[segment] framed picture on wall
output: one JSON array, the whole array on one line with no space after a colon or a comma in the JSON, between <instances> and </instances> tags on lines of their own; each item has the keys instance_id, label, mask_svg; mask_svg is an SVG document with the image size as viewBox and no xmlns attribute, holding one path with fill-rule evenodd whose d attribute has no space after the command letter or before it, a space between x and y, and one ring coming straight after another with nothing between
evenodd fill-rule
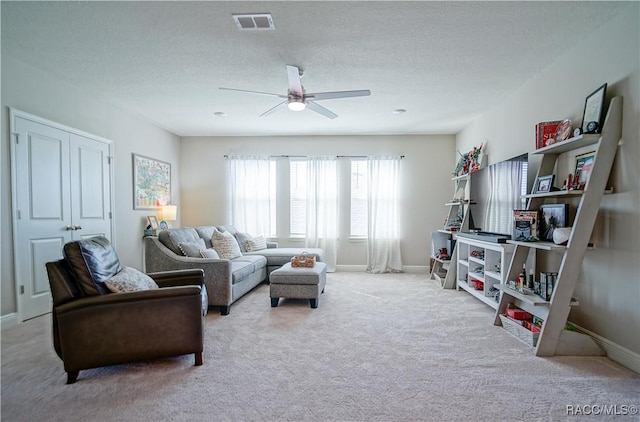
<instances>
[{"instance_id":1,"label":"framed picture on wall","mask_svg":"<svg viewBox=\"0 0 640 422\"><path fill-rule=\"evenodd\" d=\"M132 155L133 163L133 209L156 209L166 204L170 204L171 192L171 165L172 164L133 153Z\"/></svg>"}]
</instances>

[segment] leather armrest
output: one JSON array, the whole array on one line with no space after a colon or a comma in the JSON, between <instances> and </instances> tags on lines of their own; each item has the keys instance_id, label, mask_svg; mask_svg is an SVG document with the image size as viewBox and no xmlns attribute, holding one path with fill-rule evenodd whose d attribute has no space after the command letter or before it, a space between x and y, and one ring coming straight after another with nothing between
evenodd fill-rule
<instances>
[{"instance_id":1,"label":"leather armrest","mask_svg":"<svg viewBox=\"0 0 640 422\"><path fill-rule=\"evenodd\" d=\"M204 270L200 269L189 269L187 270L177 270L157 272L146 274L150 277L161 287L193 285L204 286Z\"/></svg>"}]
</instances>

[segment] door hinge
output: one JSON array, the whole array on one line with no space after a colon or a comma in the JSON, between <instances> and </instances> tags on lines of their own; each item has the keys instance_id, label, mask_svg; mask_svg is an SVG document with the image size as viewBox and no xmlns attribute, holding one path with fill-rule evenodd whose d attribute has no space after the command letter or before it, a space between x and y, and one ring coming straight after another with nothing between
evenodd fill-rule
<instances>
[{"instance_id":1,"label":"door hinge","mask_svg":"<svg viewBox=\"0 0 640 422\"><path fill-rule=\"evenodd\" d=\"M113 163L112 162L113 157L111 156L107 156L107 161L109 165Z\"/></svg>"},{"instance_id":2,"label":"door hinge","mask_svg":"<svg viewBox=\"0 0 640 422\"><path fill-rule=\"evenodd\" d=\"M15 138L16 145L17 144L19 144L19 133L17 132L11 132L11 136L12 134Z\"/></svg>"},{"instance_id":3,"label":"door hinge","mask_svg":"<svg viewBox=\"0 0 640 422\"><path fill-rule=\"evenodd\" d=\"M112 219L112 213L110 210L108 214L109 215L109 219Z\"/></svg>"},{"instance_id":4,"label":"door hinge","mask_svg":"<svg viewBox=\"0 0 640 422\"><path fill-rule=\"evenodd\" d=\"M25 292L24 285L20 285L20 294L24 294Z\"/></svg>"},{"instance_id":5,"label":"door hinge","mask_svg":"<svg viewBox=\"0 0 640 422\"><path fill-rule=\"evenodd\" d=\"M16 216L19 221L21 218L21 214L20 210L16 210Z\"/></svg>"}]
</instances>

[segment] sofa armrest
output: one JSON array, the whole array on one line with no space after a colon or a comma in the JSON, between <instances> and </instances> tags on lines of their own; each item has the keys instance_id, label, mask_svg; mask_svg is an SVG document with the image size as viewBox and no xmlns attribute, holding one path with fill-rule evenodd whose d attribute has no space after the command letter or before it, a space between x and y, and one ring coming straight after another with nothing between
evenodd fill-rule
<instances>
[{"instance_id":1,"label":"sofa armrest","mask_svg":"<svg viewBox=\"0 0 640 422\"><path fill-rule=\"evenodd\" d=\"M145 237L145 255L146 271L151 272L160 272L176 270L199 269L204 270L204 282L207 290L208 298L208 304L211 306L229 306L232 302L232 265L230 261L225 259L196 258L177 255L172 251L161 243L158 238L152 237Z\"/></svg>"},{"instance_id":2,"label":"sofa armrest","mask_svg":"<svg viewBox=\"0 0 640 422\"><path fill-rule=\"evenodd\" d=\"M270 241L266 241L267 249L278 248L278 242Z\"/></svg>"}]
</instances>

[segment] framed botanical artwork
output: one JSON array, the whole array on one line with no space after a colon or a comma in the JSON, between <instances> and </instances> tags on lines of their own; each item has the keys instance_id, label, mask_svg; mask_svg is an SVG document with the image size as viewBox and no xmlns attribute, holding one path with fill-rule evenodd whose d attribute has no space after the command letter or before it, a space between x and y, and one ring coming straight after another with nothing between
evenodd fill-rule
<instances>
[{"instance_id":1,"label":"framed botanical artwork","mask_svg":"<svg viewBox=\"0 0 640 422\"><path fill-rule=\"evenodd\" d=\"M601 131L602 121L602 114L607 85L606 83L597 89L586 98L583 116L582 129L583 133L598 133Z\"/></svg>"},{"instance_id":2,"label":"framed botanical artwork","mask_svg":"<svg viewBox=\"0 0 640 422\"><path fill-rule=\"evenodd\" d=\"M133 209L156 209L166 204L170 204L171 192L171 164L158 160L133 153L132 155L133 161Z\"/></svg>"},{"instance_id":3,"label":"framed botanical artwork","mask_svg":"<svg viewBox=\"0 0 640 422\"><path fill-rule=\"evenodd\" d=\"M555 175L550 175L546 176L537 177L537 178L534 190L534 193L542 193L551 192Z\"/></svg>"},{"instance_id":4,"label":"framed botanical artwork","mask_svg":"<svg viewBox=\"0 0 640 422\"><path fill-rule=\"evenodd\" d=\"M540 206L540 239L546 241L553 241L553 233L556 228L566 227L568 220L569 204L544 204Z\"/></svg>"},{"instance_id":5,"label":"framed botanical artwork","mask_svg":"<svg viewBox=\"0 0 640 422\"><path fill-rule=\"evenodd\" d=\"M576 156L576 161L574 175L574 189L580 190L584 190L589 179L594 161L595 155L595 151L585 153Z\"/></svg>"}]
</instances>

